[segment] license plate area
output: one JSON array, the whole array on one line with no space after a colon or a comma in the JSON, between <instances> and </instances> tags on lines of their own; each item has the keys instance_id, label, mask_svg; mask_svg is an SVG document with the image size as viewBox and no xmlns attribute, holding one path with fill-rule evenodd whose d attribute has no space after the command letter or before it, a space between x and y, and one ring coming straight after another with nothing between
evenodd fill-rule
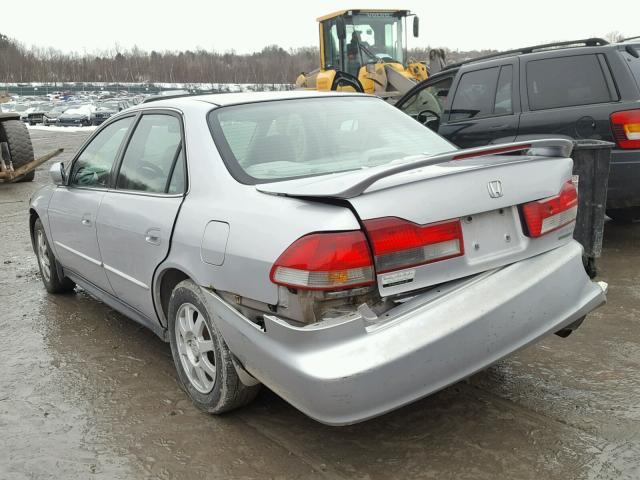
<instances>
[{"instance_id":1,"label":"license plate area","mask_svg":"<svg viewBox=\"0 0 640 480\"><path fill-rule=\"evenodd\" d=\"M510 207L473 215L461 217L461 221L465 248L465 255L470 264L482 262L501 257L523 249L524 238L518 212L516 207Z\"/></svg>"}]
</instances>

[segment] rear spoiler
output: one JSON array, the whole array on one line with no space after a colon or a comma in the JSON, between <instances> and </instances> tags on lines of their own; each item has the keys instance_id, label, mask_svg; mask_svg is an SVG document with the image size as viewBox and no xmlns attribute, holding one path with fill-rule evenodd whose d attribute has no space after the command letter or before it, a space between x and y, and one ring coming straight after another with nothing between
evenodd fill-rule
<instances>
[{"instance_id":1,"label":"rear spoiler","mask_svg":"<svg viewBox=\"0 0 640 480\"><path fill-rule=\"evenodd\" d=\"M452 151L434 156L426 156L417 160L398 165L374 167L366 169L290 180L256 185L256 189L264 193L297 197L326 197L346 199L356 197L363 193L372 185L381 179L404 172L433 165L470 158L518 152L526 152L527 155L539 157L559 157L566 158L570 156L573 148L573 142L565 139L546 139L487 146Z\"/></svg>"}]
</instances>

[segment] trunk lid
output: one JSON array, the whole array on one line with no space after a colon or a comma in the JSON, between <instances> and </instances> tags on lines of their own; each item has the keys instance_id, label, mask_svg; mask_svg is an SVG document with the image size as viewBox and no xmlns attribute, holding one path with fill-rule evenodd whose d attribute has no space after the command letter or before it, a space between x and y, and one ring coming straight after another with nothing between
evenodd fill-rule
<instances>
[{"instance_id":1,"label":"trunk lid","mask_svg":"<svg viewBox=\"0 0 640 480\"><path fill-rule=\"evenodd\" d=\"M262 192L310 199L329 198L348 203L366 229L373 219L402 219L418 227L446 221L459 221L462 230L461 253L442 260L421 263L386 272L381 255L375 258L377 286L382 296L398 294L435 285L513 263L555 248L572 240L573 223L537 238L527 236L522 220L519 205L557 195L564 183L571 179L572 161L568 156L572 146L570 142L559 140L477 148L453 152L399 166L363 170L256 186ZM498 150L513 151L527 149L527 155L490 155ZM369 241L373 248L374 242L368 231Z\"/></svg>"}]
</instances>

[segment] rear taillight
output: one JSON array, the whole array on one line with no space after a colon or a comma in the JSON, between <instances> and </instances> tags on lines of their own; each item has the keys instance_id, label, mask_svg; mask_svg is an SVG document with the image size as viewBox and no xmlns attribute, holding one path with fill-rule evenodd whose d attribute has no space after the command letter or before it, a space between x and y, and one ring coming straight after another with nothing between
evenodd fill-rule
<instances>
[{"instance_id":1,"label":"rear taillight","mask_svg":"<svg viewBox=\"0 0 640 480\"><path fill-rule=\"evenodd\" d=\"M374 279L373 264L367 241L362 231L348 231L346 232L337 232L317 233L304 236L295 241L277 260L271 269L270 276L272 282L285 286L310 290L335 290L373 284Z\"/></svg>"},{"instance_id":2,"label":"rear taillight","mask_svg":"<svg viewBox=\"0 0 640 480\"><path fill-rule=\"evenodd\" d=\"M625 149L635 149L640 148L640 110L630 110L626 111L622 111L611 114L610 118L613 134L618 147Z\"/></svg>"},{"instance_id":3,"label":"rear taillight","mask_svg":"<svg viewBox=\"0 0 640 480\"><path fill-rule=\"evenodd\" d=\"M424 225L420 225L395 217L385 217L365 221L364 224L372 244L377 273L382 273L443 260L463 255L464 249L461 225L459 219Z\"/></svg>"},{"instance_id":4,"label":"rear taillight","mask_svg":"<svg viewBox=\"0 0 640 480\"><path fill-rule=\"evenodd\" d=\"M560 192L557 196L547 198L522 205L522 210L528 230L529 237L539 237L572 223L576 220L578 205L578 201L577 190L571 181L567 181L563 186Z\"/></svg>"}]
</instances>

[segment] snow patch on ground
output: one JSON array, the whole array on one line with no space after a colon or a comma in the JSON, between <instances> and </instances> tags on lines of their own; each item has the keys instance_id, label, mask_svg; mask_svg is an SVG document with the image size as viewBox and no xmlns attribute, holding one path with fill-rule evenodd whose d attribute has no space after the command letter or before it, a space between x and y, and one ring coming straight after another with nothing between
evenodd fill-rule
<instances>
[{"instance_id":1,"label":"snow patch on ground","mask_svg":"<svg viewBox=\"0 0 640 480\"><path fill-rule=\"evenodd\" d=\"M55 132L76 132L81 131L88 132L96 130L99 127L95 126L82 126L74 127L50 126L36 125L32 126L27 124L27 128L30 130L43 130Z\"/></svg>"}]
</instances>

